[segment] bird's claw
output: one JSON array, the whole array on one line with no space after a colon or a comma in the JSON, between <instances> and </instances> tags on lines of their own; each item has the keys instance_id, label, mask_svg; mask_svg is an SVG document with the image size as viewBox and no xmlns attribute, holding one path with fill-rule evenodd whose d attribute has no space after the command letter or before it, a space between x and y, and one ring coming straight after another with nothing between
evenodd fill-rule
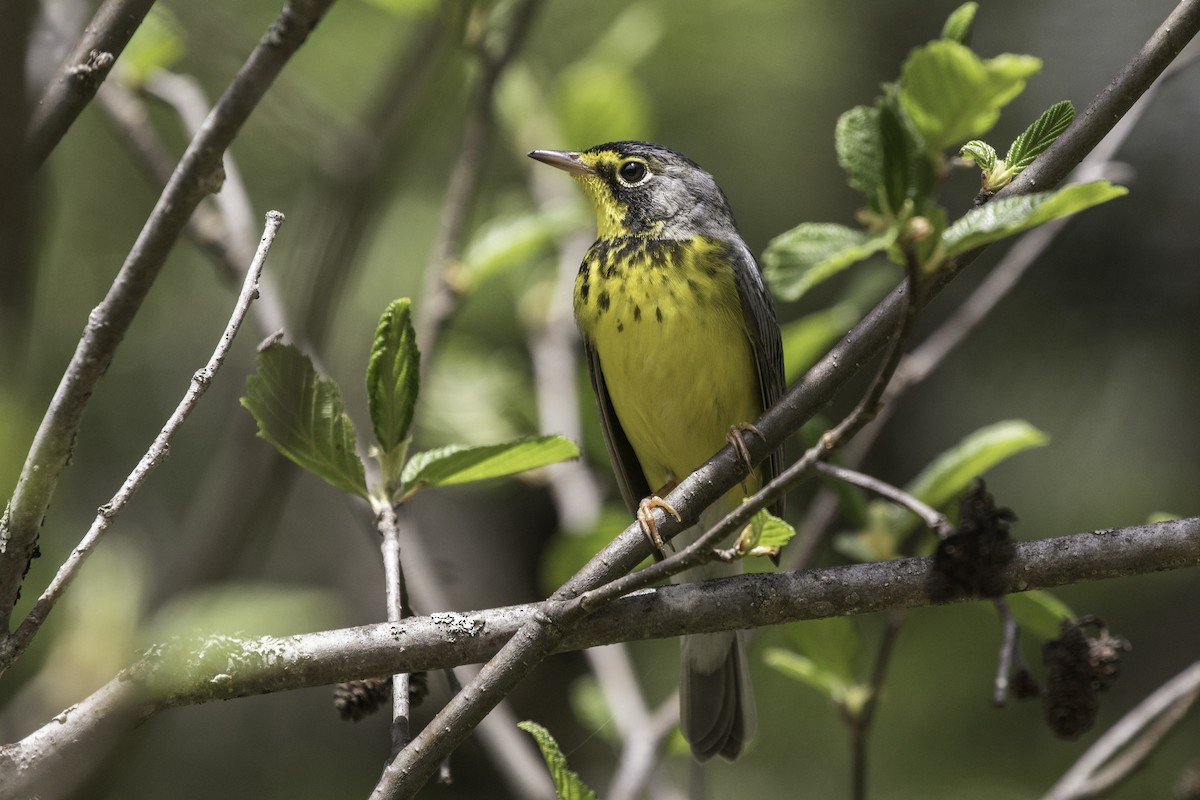
<instances>
[{"instance_id":1,"label":"bird's claw","mask_svg":"<svg viewBox=\"0 0 1200 800\"><path fill-rule=\"evenodd\" d=\"M642 500L639 504L636 515L643 532L657 553L665 557L666 553L666 544L659 533L653 512L653 508L660 508L674 517L677 521L682 522L681 516L671 504L656 495L653 495Z\"/></svg>"},{"instance_id":2,"label":"bird's claw","mask_svg":"<svg viewBox=\"0 0 1200 800\"><path fill-rule=\"evenodd\" d=\"M748 471L753 471L753 465L749 451L744 439L743 434L747 432L753 433L765 442L765 437L753 423L741 422L730 427L726 434L726 440L734 449L740 459L746 466Z\"/></svg>"}]
</instances>

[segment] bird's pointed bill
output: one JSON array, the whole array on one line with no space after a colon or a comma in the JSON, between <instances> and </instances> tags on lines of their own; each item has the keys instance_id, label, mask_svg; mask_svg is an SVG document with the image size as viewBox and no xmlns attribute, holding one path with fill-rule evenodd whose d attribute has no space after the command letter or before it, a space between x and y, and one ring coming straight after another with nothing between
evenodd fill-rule
<instances>
[{"instance_id":1,"label":"bird's pointed bill","mask_svg":"<svg viewBox=\"0 0 1200 800\"><path fill-rule=\"evenodd\" d=\"M580 175L593 173L593 169L580 161L581 153L572 151L538 150L534 150L527 155L538 161L574 174Z\"/></svg>"}]
</instances>

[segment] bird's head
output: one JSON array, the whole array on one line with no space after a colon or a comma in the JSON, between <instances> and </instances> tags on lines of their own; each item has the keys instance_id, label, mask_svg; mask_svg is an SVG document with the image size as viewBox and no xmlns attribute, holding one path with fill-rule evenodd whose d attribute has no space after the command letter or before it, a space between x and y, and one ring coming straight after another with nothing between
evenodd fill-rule
<instances>
[{"instance_id":1,"label":"bird's head","mask_svg":"<svg viewBox=\"0 0 1200 800\"><path fill-rule=\"evenodd\" d=\"M737 234L727 200L712 177L695 163L679 153L657 144L632 141L623 141L598 145L582 152L541 150L531 151L530 157L568 172L581 183L596 211L599 238L647 237L684 239L699 235L725 237Z\"/></svg>"}]
</instances>

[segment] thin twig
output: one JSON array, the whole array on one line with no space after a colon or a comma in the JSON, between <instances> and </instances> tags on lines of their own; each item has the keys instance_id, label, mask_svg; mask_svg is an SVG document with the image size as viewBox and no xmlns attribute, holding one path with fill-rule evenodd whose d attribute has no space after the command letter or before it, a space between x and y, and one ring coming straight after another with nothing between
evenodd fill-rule
<instances>
[{"instance_id":1,"label":"thin twig","mask_svg":"<svg viewBox=\"0 0 1200 800\"><path fill-rule=\"evenodd\" d=\"M904 610L894 610L886 616L885 623L867 687L866 697L861 708L849 716L851 747L851 797L855 800L865 800L867 793L868 772L867 767L868 749L867 745L883 684L887 675L899 632L906 618Z\"/></svg>"},{"instance_id":2,"label":"thin twig","mask_svg":"<svg viewBox=\"0 0 1200 800\"><path fill-rule=\"evenodd\" d=\"M1006 705L1009 685L1014 663L1019 663L1019 625L1004 597L1000 597L993 601L1002 624L1002 640L994 686L993 705L999 709Z\"/></svg>"},{"instance_id":3,"label":"thin twig","mask_svg":"<svg viewBox=\"0 0 1200 800\"><path fill-rule=\"evenodd\" d=\"M57 573L15 632L4 641L0 654L0 663L11 664L29 645L94 548L155 468L168 458L171 442L206 391L225 360L251 304L257 297L259 278L284 217L276 210L267 213L264 232L229 321L209 361L193 375L188 390L145 454L110 501L101 506L88 532L60 567Z\"/></svg>"},{"instance_id":4,"label":"thin twig","mask_svg":"<svg viewBox=\"0 0 1200 800\"><path fill-rule=\"evenodd\" d=\"M1155 691L1128 713L1093 744L1045 796L1042 800L1080 800L1100 795L1127 777L1153 752L1162 740L1200 698L1200 662L1195 662Z\"/></svg>"},{"instance_id":5,"label":"thin twig","mask_svg":"<svg viewBox=\"0 0 1200 800\"><path fill-rule=\"evenodd\" d=\"M289 0L218 102L200 134L192 140L105 297L91 313L86 327L34 438L0 526L0 631L7 629L19 588L36 548L39 530L63 469L68 462L89 401L197 203L218 188L222 155L292 55L299 49L333 0ZM0 660L0 670L9 664Z\"/></svg>"},{"instance_id":6,"label":"thin twig","mask_svg":"<svg viewBox=\"0 0 1200 800\"><path fill-rule=\"evenodd\" d=\"M36 165L41 165L92 98L128 42L154 3L154 0L106 0L99 8L70 55L60 68L54 80L48 85L33 114L27 139L27 157Z\"/></svg>"},{"instance_id":7,"label":"thin twig","mask_svg":"<svg viewBox=\"0 0 1200 800\"><path fill-rule=\"evenodd\" d=\"M854 485L877 494L907 509L920 518L926 526L943 538L954 532L954 527L946 516L909 493L882 480L861 472L827 462L819 462L813 467L817 472L840 481Z\"/></svg>"},{"instance_id":8,"label":"thin twig","mask_svg":"<svg viewBox=\"0 0 1200 800\"><path fill-rule=\"evenodd\" d=\"M404 618L404 575L400 555L399 531L395 510L389 502L380 503L376 519L376 527L381 537L381 552L384 569L387 618L389 622L398 623ZM403 672L392 675L393 720L392 725L392 753L398 753L410 740L410 726L409 673Z\"/></svg>"},{"instance_id":9,"label":"thin twig","mask_svg":"<svg viewBox=\"0 0 1200 800\"><path fill-rule=\"evenodd\" d=\"M463 136L455 164L451 171L440 217L440 223L430 261L425 271L426 286L417 323L418 342L425 356L422 360L423 375L438 348L442 334L461 302L461 288L456 277L469 215L474 203L495 129L494 110L494 94L498 81L523 42L541 5L543 0L521 0L512 8L511 19L498 44L489 43L484 33L480 33L476 46L480 75L465 122Z\"/></svg>"}]
</instances>

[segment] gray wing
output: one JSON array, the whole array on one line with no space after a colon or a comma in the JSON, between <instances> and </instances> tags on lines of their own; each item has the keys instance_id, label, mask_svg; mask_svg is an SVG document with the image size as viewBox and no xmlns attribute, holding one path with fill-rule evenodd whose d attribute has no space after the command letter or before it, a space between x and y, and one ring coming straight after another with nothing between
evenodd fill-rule
<instances>
[{"instance_id":1,"label":"gray wing","mask_svg":"<svg viewBox=\"0 0 1200 800\"><path fill-rule=\"evenodd\" d=\"M757 263L744 243L738 237L730 241L736 284L756 366L763 411L770 409L783 394L785 389L783 353L780 332L771 298L765 286ZM781 469L782 449L772 453L761 467L764 484L778 475ZM770 507L771 513L782 517L785 502L782 497Z\"/></svg>"},{"instance_id":2,"label":"gray wing","mask_svg":"<svg viewBox=\"0 0 1200 800\"><path fill-rule=\"evenodd\" d=\"M592 344L585 339L585 348L591 382L597 402L603 436L621 494L631 513L635 513L641 501L652 493L638 459L618 419L610 397L597 353Z\"/></svg>"}]
</instances>

